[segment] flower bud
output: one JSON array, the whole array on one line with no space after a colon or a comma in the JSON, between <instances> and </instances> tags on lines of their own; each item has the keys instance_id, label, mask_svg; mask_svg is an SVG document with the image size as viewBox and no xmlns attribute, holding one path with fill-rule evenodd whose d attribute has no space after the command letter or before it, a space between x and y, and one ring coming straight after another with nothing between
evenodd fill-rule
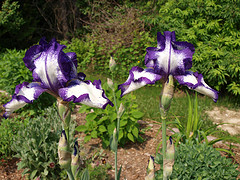
<instances>
[{"instance_id":1,"label":"flower bud","mask_svg":"<svg viewBox=\"0 0 240 180\"><path fill-rule=\"evenodd\" d=\"M78 149L78 145L77 140L74 145L74 150L72 155L71 168L72 172L74 177L76 177L77 174L80 168L80 159Z\"/></svg>"},{"instance_id":2,"label":"flower bud","mask_svg":"<svg viewBox=\"0 0 240 180\"><path fill-rule=\"evenodd\" d=\"M110 139L110 146L112 151L116 152L117 151L118 143L118 139L116 127L113 132L113 134Z\"/></svg>"},{"instance_id":3,"label":"flower bud","mask_svg":"<svg viewBox=\"0 0 240 180\"><path fill-rule=\"evenodd\" d=\"M121 102L119 109L117 113L117 118L121 118L121 117L123 114L124 113L125 109L122 103Z\"/></svg>"},{"instance_id":4,"label":"flower bud","mask_svg":"<svg viewBox=\"0 0 240 180\"><path fill-rule=\"evenodd\" d=\"M114 72L113 71L115 70L116 64L116 63L112 56L110 58L109 65L110 71Z\"/></svg>"},{"instance_id":5,"label":"flower bud","mask_svg":"<svg viewBox=\"0 0 240 180\"><path fill-rule=\"evenodd\" d=\"M65 169L69 169L70 168L71 158L71 153L68 151L69 149L67 141L67 139L66 134L64 129L61 134L61 136L59 142L58 149L59 163L61 167Z\"/></svg>"},{"instance_id":6,"label":"flower bud","mask_svg":"<svg viewBox=\"0 0 240 180\"><path fill-rule=\"evenodd\" d=\"M164 176L167 177L171 176L174 163L175 149L172 139L172 138L170 135L169 141L167 143L166 158L164 161L163 165L164 167Z\"/></svg>"},{"instance_id":7,"label":"flower bud","mask_svg":"<svg viewBox=\"0 0 240 180\"><path fill-rule=\"evenodd\" d=\"M154 168L154 160L153 156L150 156L150 158L148 162L147 173L147 177L146 175L145 180L154 180L155 179Z\"/></svg>"},{"instance_id":8,"label":"flower bud","mask_svg":"<svg viewBox=\"0 0 240 180\"><path fill-rule=\"evenodd\" d=\"M168 111L168 110L170 107L171 101L173 97L174 91L173 76L171 75L169 75L168 79L165 83L162 91L160 102L160 109L164 111L164 112Z\"/></svg>"},{"instance_id":9,"label":"flower bud","mask_svg":"<svg viewBox=\"0 0 240 180\"><path fill-rule=\"evenodd\" d=\"M107 79L107 83L109 87L113 90L114 90L114 85L112 80L108 78Z\"/></svg>"}]
</instances>

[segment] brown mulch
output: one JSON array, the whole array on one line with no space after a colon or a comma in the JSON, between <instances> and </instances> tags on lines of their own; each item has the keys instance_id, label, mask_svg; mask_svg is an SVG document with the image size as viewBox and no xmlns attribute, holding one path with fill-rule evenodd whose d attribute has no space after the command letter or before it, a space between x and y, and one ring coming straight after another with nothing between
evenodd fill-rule
<instances>
[{"instance_id":1,"label":"brown mulch","mask_svg":"<svg viewBox=\"0 0 240 180\"><path fill-rule=\"evenodd\" d=\"M156 148L161 139L161 133L158 132L160 125L153 121L143 122L145 121L140 121L140 124L143 129L148 126L152 127L141 136L146 140L142 143L129 143L124 146L124 148L118 148L118 169L122 165L121 179L125 178L128 180L144 180L146 173L146 169L148 161L150 155L155 155ZM26 178L22 178L21 174L22 170L18 171L16 163L19 162L19 159L13 158L0 163L0 180L23 180ZM85 151L90 157L97 149L101 149L101 139L93 139L84 145ZM107 163L111 164L113 168L108 171L109 176L111 180L115 179L114 178L114 153L108 150L104 150L104 157ZM240 145L238 148L234 148L233 151L235 154L235 156L230 158L239 165L238 170L240 170ZM76 121L78 125L84 123L85 115L83 114L76 114L75 112L74 116ZM79 141L82 141L85 135L82 133L75 134ZM228 146L219 143L214 146L223 148L228 149ZM225 153L220 153L224 156L228 155ZM159 169L159 166L156 166L156 169ZM240 176L237 178L240 179Z\"/></svg>"}]
</instances>

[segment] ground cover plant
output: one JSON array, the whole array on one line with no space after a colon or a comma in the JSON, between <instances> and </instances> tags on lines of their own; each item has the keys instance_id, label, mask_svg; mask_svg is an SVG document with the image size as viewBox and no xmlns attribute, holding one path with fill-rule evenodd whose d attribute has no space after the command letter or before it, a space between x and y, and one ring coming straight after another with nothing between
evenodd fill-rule
<instances>
[{"instance_id":1,"label":"ground cover plant","mask_svg":"<svg viewBox=\"0 0 240 180\"><path fill-rule=\"evenodd\" d=\"M236 179L240 172L235 169L237 168L236 164L233 164L231 159L227 159L226 157L222 157L218 151L212 147L203 143L198 145L194 144L181 144L176 150L175 160L173 168L173 172L169 179L204 179ZM162 179L162 169L156 172L156 179ZM162 158L160 154L157 153L156 162L161 164Z\"/></svg>"},{"instance_id":2,"label":"ground cover plant","mask_svg":"<svg viewBox=\"0 0 240 180\"><path fill-rule=\"evenodd\" d=\"M19 124L19 130L16 136L12 139L12 150L16 153L14 156L22 159L18 164L18 170L23 169L23 175L27 174L30 179L34 179L38 177L45 179L56 179L60 177L60 166L58 163L58 153L57 155L58 140L61 133L61 121L58 117L56 107L52 107L44 109L45 115L36 117L30 119L27 125L23 124ZM71 136L71 138L73 134L73 130ZM71 125L74 126L74 124Z\"/></svg>"}]
</instances>

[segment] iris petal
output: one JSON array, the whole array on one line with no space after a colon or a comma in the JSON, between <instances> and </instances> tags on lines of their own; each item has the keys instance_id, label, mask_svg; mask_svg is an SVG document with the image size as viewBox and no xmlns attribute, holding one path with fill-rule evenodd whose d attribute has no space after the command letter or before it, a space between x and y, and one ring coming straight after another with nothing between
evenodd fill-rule
<instances>
[{"instance_id":1,"label":"iris petal","mask_svg":"<svg viewBox=\"0 0 240 180\"><path fill-rule=\"evenodd\" d=\"M126 95L124 94L130 93L130 92L140 88L146 85L147 84L153 84L157 81L161 79L162 76L155 74L153 69L143 69L139 67L135 66L129 72L129 76L126 82L120 85L119 84L119 89L121 89L121 96Z\"/></svg>"},{"instance_id":2,"label":"iris petal","mask_svg":"<svg viewBox=\"0 0 240 180\"><path fill-rule=\"evenodd\" d=\"M181 85L185 85L189 87L189 88L194 90L202 94L206 95L210 97L216 102L218 98L218 91L215 90L208 86L205 82L203 78L202 74L198 74L198 72L196 72L186 71L186 74L184 75L178 76L174 76L178 81Z\"/></svg>"},{"instance_id":3,"label":"iris petal","mask_svg":"<svg viewBox=\"0 0 240 180\"><path fill-rule=\"evenodd\" d=\"M158 43L157 48L151 47L147 48L147 53L145 57L145 63L147 67L153 67L155 73L165 76L168 76L169 74L176 75L184 75L186 70L190 69L192 66L192 54L193 56L195 50L193 45L187 42L176 42L175 32L165 31L163 36L160 32L157 35L157 41Z\"/></svg>"},{"instance_id":4,"label":"iris petal","mask_svg":"<svg viewBox=\"0 0 240 180\"><path fill-rule=\"evenodd\" d=\"M81 81L77 79L71 81L68 87L59 89L59 94L61 98L65 101L72 101L76 103L81 103L92 107L101 108L105 109L108 104L109 104L112 106L113 106L112 102L107 98L105 94L103 89L101 87L101 82L100 80L96 80L92 83L91 81Z\"/></svg>"},{"instance_id":5,"label":"iris petal","mask_svg":"<svg viewBox=\"0 0 240 180\"><path fill-rule=\"evenodd\" d=\"M28 68L33 72L34 81L42 83L42 86L56 93L58 89L64 87L67 82L71 79L77 77L77 69L76 71L77 63L76 54L71 52L69 53L65 53L61 50L66 47L57 43L55 39L53 39L48 44L45 39L41 39L38 45L32 47L27 51L23 60Z\"/></svg>"},{"instance_id":6,"label":"iris petal","mask_svg":"<svg viewBox=\"0 0 240 180\"><path fill-rule=\"evenodd\" d=\"M41 88L39 84L35 82L30 84L26 82L23 83L18 85L17 84L14 95L12 97L11 101L10 101L4 105L3 105L6 110L5 114L3 116L6 118L14 111L25 106L27 103L31 103L35 100L46 90Z\"/></svg>"}]
</instances>

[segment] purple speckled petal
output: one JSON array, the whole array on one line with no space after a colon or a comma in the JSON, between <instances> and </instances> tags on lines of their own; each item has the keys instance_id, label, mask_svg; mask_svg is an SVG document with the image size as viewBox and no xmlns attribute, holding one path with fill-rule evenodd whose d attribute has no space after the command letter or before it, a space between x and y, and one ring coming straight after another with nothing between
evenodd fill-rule
<instances>
[{"instance_id":1,"label":"purple speckled petal","mask_svg":"<svg viewBox=\"0 0 240 180\"><path fill-rule=\"evenodd\" d=\"M72 52L69 52L65 54L69 57L69 58L74 64L77 69L77 57L76 53Z\"/></svg>"},{"instance_id":2,"label":"purple speckled petal","mask_svg":"<svg viewBox=\"0 0 240 180\"><path fill-rule=\"evenodd\" d=\"M145 57L145 63L147 67L149 67L154 68L154 72L160 75L167 76L170 74L175 75L184 75L186 70L190 69L192 66L192 54L193 56L195 50L193 45L187 42L176 42L175 32L165 31L163 36L160 32L157 35L157 39L158 43L157 48L155 48L151 47L147 48L147 53Z\"/></svg>"},{"instance_id":3,"label":"purple speckled petal","mask_svg":"<svg viewBox=\"0 0 240 180\"><path fill-rule=\"evenodd\" d=\"M26 65L33 73L33 77L35 82L41 82L43 87L48 89L53 92L57 93L58 89L65 86L68 81L73 78L77 78L77 72L76 67L77 62L75 53L65 53L61 50L66 47L57 43L55 39L53 39L48 44L45 39L41 39L40 43L30 48L25 54L24 61Z\"/></svg>"},{"instance_id":4,"label":"purple speckled petal","mask_svg":"<svg viewBox=\"0 0 240 180\"><path fill-rule=\"evenodd\" d=\"M194 90L202 94L206 95L210 97L216 102L218 98L218 91L215 90L208 86L205 82L203 78L202 74L198 74L198 72L196 72L186 71L186 74L184 75L178 76L174 76L178 81L181 85L185 85L189 87L189 88Z\"/></svg>"},{"instance_id":5,"label":"purple speckled petal","mask_svg":"<svg viewBox=\"0 0 240 180\"><path fill-rule=\"evenodd\" d=\"M139 67L135 66L129 72L129 76L126 82L120 85L119 84L119 89L121 89L121 96L122 96L130 92L140 88L146 85L147 84L153 84L157 81L161 79L162 76L155 74L153 69L143 69Z\"/></svg>"},{"instance_id":6,"label":"purple speckled petal","mask_svg":"<svg viewBox=\"0 0 240 180\"><path fill-rule=\"evenodd\" d=\"M113 104L106 96L104 91L101 87L101 82L100 80L96 80L92 83L91 81L81 81L77 79L71 81L68 87L59 89L59 94L61 98L65 101L72 101L76 103L80 103L93 107L105 109L108 104L112 106L113 106Z\"/></svg>"},{"instance_id":7,"label":"purple speckled petal","mask_svg":"<svg viewBox=\"0 0 240 180\"><path fill-rule=\"evenodd\" d=\"M35 100L46 90L41 88L39 84L35 82L31 83L23 82L25 83L20 84L16 86L15 92L10 101L4 105L3 105L6 110L5 114L3 116L6 118L14 111L24 106L28 103L32 103Z\"/></svg>"}]
</instances>

